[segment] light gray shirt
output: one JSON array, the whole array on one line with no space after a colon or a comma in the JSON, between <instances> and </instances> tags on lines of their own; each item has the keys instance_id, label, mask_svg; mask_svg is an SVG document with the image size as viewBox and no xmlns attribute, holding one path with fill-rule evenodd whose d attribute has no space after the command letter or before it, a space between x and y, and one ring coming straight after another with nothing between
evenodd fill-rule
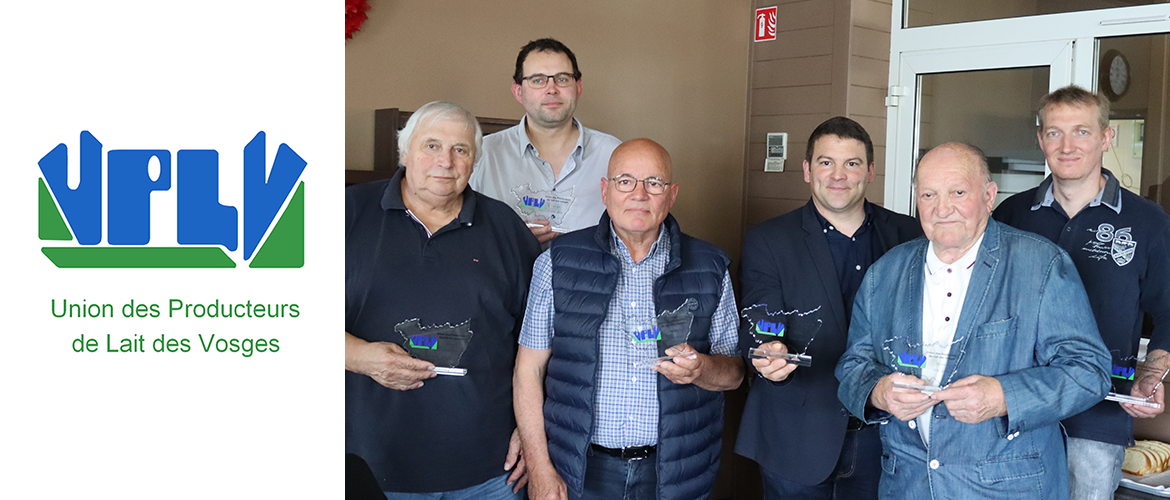
<instances>
[{"instance_id":1,"label":"light gray shirt","mask_svg":"<svg viewBox=\"0 0 1170 500\"><path fill-rule=\"evenodd\" d=\"M607 175L609 159L613 151L621 142L611 135L584 127L574 117L574 123L580 131L576 146L567 158L558 178L554 178L551 166L542 159L526 133L526 115L518 125L484 137L482 155L476 164L470 179L471 189L506 203L524 220L549 219L555 231L568 232L596 225L605 209L601 199L600 180Z\"/></svg>"}]
</instances>

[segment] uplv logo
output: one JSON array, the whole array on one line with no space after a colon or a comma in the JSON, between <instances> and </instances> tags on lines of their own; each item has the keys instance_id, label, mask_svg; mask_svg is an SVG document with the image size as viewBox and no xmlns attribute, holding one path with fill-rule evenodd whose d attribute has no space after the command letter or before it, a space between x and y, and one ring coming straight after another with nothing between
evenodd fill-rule
<instances>
[{"instance_id":1,"label":"uplv logo","mask_svg":"<svg viewBox=\"0 0 1170 500\"><path fill-rule=\"evenodd\" d=\"M526 206L538 209L543 209L546 202L545 198L540 198L534 197L524 196L522 200L525 206Z\"/></svg>"},{"instance_id":2,"label":"uplv logo","mask_svg":"<svg viewBox=\"0 0 1170 500\"><path fill-rule=\"evenodd\" d=\"M1135 368L1112 365L1111 377L1133 381L1136 372Z\"/></svg>"},{"instance_id":3,"label":"uplv logo","mask_svg":"<svg viewBox=\"0 0 1170 500\"><path fill-rule=\"evenodd\" d=\"M299 180L307 163L285 143L279 146L270 170L266 175L265 133L261 131L243 148L243 206L239 209L219 204L219 153L215 150L179 150L176 156L176 246L149 246L151 239L152 192L172 189L171 151L159 149L110 150L107 155L105 205L103 199L102 145L88 130L80 133L80 182L72 189L67 182L68 157L66 144L59 144L39 161L42 177L39 181L39 238L43 241L76 241L75 245L42 247L42 251L58 268L232 268L238 265L224 250L235 252L238 246L240 218L243 226L243 258L252 268L298 268L304 265L304 182ZM149 171L152 158L159 165L154 179ZM103 242L103 213L105 217L105 245L98 245ZM287 206L278 221L277 216L287 200Z\"/></svg>"},{"instance_id":4,"label":"uplv logo","mask_svg":"<svg viewBox=\"0 0 1170 500\"><path fill-rule=\"evenodd\" d=\"M786 329L784 324L779 322L773 322L765 320L759 320L755 326L755 330L758 334L775 336L779 337L783 337Z\"/></svg>"},{"instance_id":5,"label":"uplv logo","mask_svg":"<svg viewBox=\"0 0 1170 500\"><path fill-rule=\"evenodd\" d=\"M654 326L644 330L635 331L633 335L634 339L634 343L656 342L662 339L660 327Z\"/></svg>"},{"instance_id":6,"label":"uplv logo","mask_svg":"<svg viewBox=\"0 0 1170 500\"><path fill-rule=\"evenodd\" d=\"M902 352L898 356L898 365L905 367L911 367L922 368L926 360L925 355Z\"/></svg>"},{"instance_id":7,"label":"uplv logo","mask_svg":"<svg viewBox=\"0 0 1170 500\"><path fill-rule=\"evenodd\" d=\"M409 344L411 348L432 349L432 350L437 349L437 336L419 335L411 335L409 339Z\"/></svg>"}]
</instances>

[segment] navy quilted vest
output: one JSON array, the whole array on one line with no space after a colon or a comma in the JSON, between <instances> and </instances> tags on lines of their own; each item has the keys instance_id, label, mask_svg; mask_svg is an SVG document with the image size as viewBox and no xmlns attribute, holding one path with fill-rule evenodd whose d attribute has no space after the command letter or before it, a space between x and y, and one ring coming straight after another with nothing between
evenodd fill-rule
<instances>
[{"instance_id":1,"label":"navy quilted vest","mask_svg":"<svg viewBox=\"0 0 1170 500\"><path fill-rule=\"evenodd\" d=\"M618 282L621 265L618 257L610 253L610 219L604 213L597 227L566 234L554 239L551 248L555 315L551 357L547 369L544 413L550 458L571 492L582 492L587 456L593 427L596 375L598 368L600 339L598 334ZM723 414L723 393L705 390L693 385L678 385L658 374L659 403L658 498L676 500L705 498L711 493L719 465ZM654 282L656 313L678 308L689 297L698 301L689 342L698 352L709 353L708 334L712 317L720 300L723 279L729 260L725 253L713 245L682 234L673 216L664 220L671 243L665 273Z\"/></svg>"}]
</instances>

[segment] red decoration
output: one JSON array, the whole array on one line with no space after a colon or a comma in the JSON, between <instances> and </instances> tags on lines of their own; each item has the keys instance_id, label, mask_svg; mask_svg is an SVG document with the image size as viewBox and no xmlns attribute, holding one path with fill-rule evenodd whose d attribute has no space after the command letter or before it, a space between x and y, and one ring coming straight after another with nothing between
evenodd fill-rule
<instances>
[{"instance_id":1,"label":"red decoration","mask_svg":"<svg viewBox=\"0 0 1170 500\"><path fill-rule=\"evenodd\" d=\"M365 0L346 0L345 25L346 35L346 39L351 39L354 32L359 31L361 25L369 18L365 13L370 7Z\"/></svg>"}]
</instances>

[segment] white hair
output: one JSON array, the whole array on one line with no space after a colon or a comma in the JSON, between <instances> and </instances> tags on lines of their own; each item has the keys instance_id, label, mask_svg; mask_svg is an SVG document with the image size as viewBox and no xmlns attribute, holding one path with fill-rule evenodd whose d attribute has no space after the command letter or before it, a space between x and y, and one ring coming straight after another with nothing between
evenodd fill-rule
<instances>
[{"instance_id":1,"label":"white hair","mask_svg":"<svg viewBox=\"0 0 1170 500\"><path fill-rule=\"evenodd\" d=\"M428 126L442 120L461 120L466 126L474 126L474 161L477 161L481 154L483 133L481 127L473 114L458 104L446 101L434 101L424 105L412 114L398 136L399 165L404 166L403 157L409 151L414 132L421 122L425 122Z\"/></svg>"}]
</instances>

